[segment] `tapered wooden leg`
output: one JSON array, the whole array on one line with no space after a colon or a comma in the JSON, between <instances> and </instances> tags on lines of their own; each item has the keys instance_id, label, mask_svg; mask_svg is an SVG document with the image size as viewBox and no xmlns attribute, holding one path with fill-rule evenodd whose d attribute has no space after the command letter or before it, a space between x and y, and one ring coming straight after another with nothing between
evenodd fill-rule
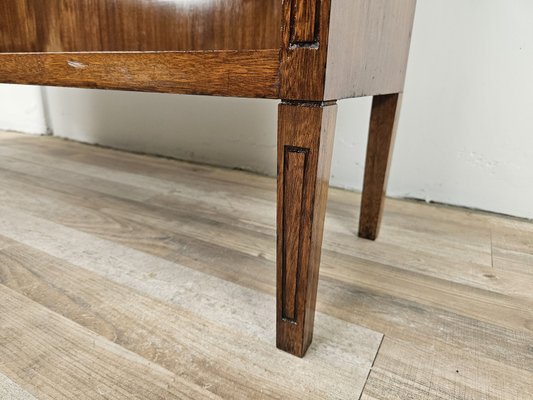
<instances>
[{"instance_id":1,"label":"tapered wooden leg","mask_svg":"<svg viewBox=\"0 0 533 400\"><path fill-rule=\"evenodd\" d=\"M389 167L393 146L400 100L400 94L374 96L372 106L366 160L364 181L359 224L359 236L366 239L375 240L379 232L388 176Z\"/></svg>"},{"instance_id":2,"label":"tapered wooden leg","mask_svg":"<svg viewBox=\"0 0 533 400\"><path fill-rule=\"evenodd\" d=\"M318 278L325 213L329 181L332 150L337 107L335 103L282 103L279 108L278 147L277 268L277 347L302 358L312 340Z\"/></svg>"}]
</instances>

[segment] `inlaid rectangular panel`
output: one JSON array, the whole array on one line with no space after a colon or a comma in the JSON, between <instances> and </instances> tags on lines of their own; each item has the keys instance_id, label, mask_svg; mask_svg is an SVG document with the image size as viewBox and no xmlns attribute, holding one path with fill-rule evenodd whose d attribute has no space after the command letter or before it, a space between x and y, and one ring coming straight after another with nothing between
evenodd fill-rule
<instances>
[{"instance_id":1,"label":"inlaid rectangular panel","mask_svg":"<svg viewBox=\"0 0 533 400\"><path fill-rule=\"evenodd\" d=\"M0 5L0 52L129 51L278 49L280 45L281 0L68 0L1 0Z\"/></svg>"},{"instance_id":2,"label":"inlaid rectangular panel","mask_svg":"<svg viewBox=\"0 0 533 400\"><path fill-rule=\"evenodd\" d=\"M283 260L282 271L283 278L282 287L282 317L293 322L297 322L297 313L298 303L297 292L302 260L301 250L303 246L302 242L304 231L303 226L304 222L305 194L306 186L307 164L309 152L308 148L285 146L284 151L284 184L283 193L284 199L282 232L284 236L282 255Z\"/></svg>"},{"instance_id":3,"label":"inlaid rectangular panel","mask_svg":"<svg viewBox=\"0 0 533 400\"><path fill-rule=\"evenodd\" d=\"M330 101L344 98L396 93L403 91L410 42L416 4L416 0L292 0L283 2L282 51L280 79L281 83L280 96L283 100L314 101Z\"/></svg>"},{"instance_id":4,"label":"inlaid rectangular panel","mask_svg":"<svg viewBox=\"0 0 533 400\"><path fill-rule=\"evenodd\" d=\"M320 14L320 0L312 0L306 1L292 0L291 17L291 44L303 46L316 44L318 41Z\"/></svg>"}]
</instances>

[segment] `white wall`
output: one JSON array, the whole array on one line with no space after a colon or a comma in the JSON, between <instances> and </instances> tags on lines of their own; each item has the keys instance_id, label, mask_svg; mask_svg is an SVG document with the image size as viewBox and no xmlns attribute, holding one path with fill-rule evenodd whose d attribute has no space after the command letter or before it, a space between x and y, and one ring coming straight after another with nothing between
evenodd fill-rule
<instances>
[{"instance_id":1,"label":"white wall","mask_svg":"<svg viewBox=\"0 0 533 400\"><path fill-rule=\"evenodd\" d=\"M411 197L472 207L524 217L533 218L533 90L533 0L419 0L402 112L389 187L389 194L401 197ZM275 171L276 102L267 100L247 100L50 88L47 92L51 124L55 134L89 142L252 170L273 175ZM360 190L362 181L370 99L356 99L340 102L331 181L333 185Z\"/></svg>"},{"instance_id":2,"label":"white wall","mask_svg":"<svg viewBox=\"0 0 533 400\"><path fill-rule=\"evenodd\" d=\"M435 200L441 202L462 205L524 217L533 218L533 1L529 0L440 0L420 0L406 87L406 93L390 184L390 192L395 195Z\"/></svg>"},{"instance_id":3,"label":"white wall","mask_svg":"<svg viewBox=\"0 0 533 400\"><path fill-rule=\"evenodd\" d=\"M127 92L48 88L46 92L50 108L50 117L54 134L86 142L103 144L120 148L171 156L178 158L247 169L269 174L275 173L276 120L277 102L259 99L243 99Z\"/></svg>"},{"instance_id":4,"label":"white wall","mask_svg":"<svg viewBox=\"0 0 533 400\"><path fill-rule=\"evenodd\" d=\"M30 133L35 134L43 134L47 132L47 125L45 115L44 105L42 97L42 88L34 86L12 85L0 84L0 129Z\"/></svg>"}]
</instances>

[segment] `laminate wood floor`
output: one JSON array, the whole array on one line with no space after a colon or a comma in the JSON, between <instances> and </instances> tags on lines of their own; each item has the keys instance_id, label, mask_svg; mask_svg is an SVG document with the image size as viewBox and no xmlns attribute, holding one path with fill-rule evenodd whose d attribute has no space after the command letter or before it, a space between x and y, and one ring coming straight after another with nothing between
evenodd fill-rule
<instances>
[{"instance_id":1,"label":"laminate wood floor","mask_svg":"<svg viewBox=\"0 0 533 400\"><path fill-rule=\"evenodd\" d=\"M298 359L275 349L274 314L275 275L275 179L252 174L105 149L52 138L0 133L0 399L179 399L183 398L266 399L533 399L533 222L461 209L388 199L380 237L376 243L356 238L359 194L334 189L330 191L319 289L315 339L305 359Z\"/></svg>"}]
</instances>

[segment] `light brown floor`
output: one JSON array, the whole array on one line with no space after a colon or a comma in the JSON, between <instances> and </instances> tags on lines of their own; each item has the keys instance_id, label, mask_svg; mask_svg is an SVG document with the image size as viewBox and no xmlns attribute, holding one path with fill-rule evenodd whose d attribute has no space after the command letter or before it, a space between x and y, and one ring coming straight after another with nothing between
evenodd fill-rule
<instances>
[{"instance_id":1,"label":"light brown floor","mask_svg":"<svg viewBox=\"0 0 533 400\"><path fill-rule=\"evenodd\" d=\"M245 173L120 152L49 138L0 133L0 399L124 399L223 398L358 398L377 399L533 399L533 224L527 221L407 201L388 200L380 238L375 243L356 238L359 195L341 190L330 191L318 301L316 337L307 357L300 360L274 349L275 180Z\"/></svg>"}]
</instances>

